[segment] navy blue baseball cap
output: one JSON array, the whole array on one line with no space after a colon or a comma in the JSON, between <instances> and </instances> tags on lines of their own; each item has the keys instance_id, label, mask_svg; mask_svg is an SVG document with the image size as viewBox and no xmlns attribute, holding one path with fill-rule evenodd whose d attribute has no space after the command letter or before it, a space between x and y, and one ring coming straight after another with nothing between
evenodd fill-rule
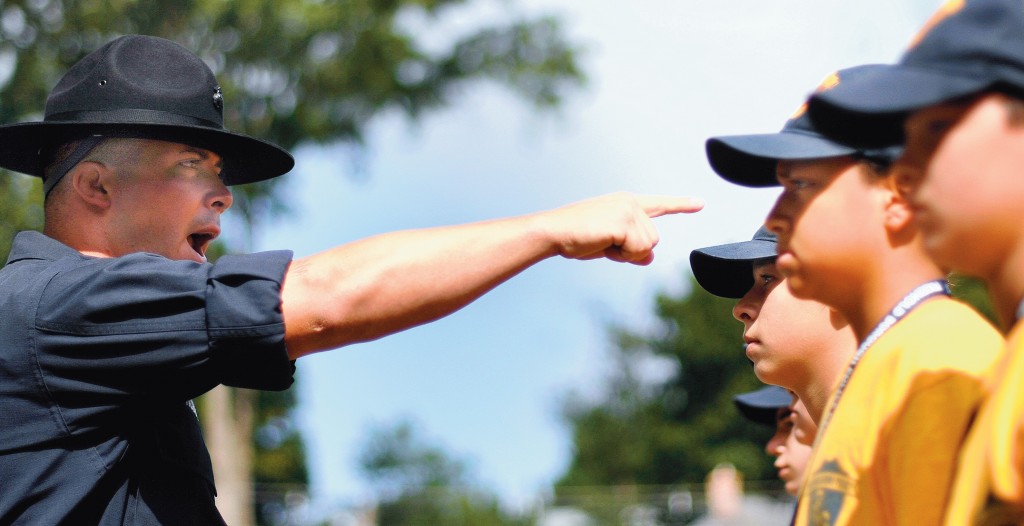
<instances>
[{"instance_id":1,"label":"navy blue baseball cap","mask_svg":"<svg viewBox=\"0 0 1024 526\"><path fill-rule=\"evenodd\" d=\"M753 261L777 257L777 241L775 235L762 226L756 232L751 240L720 245L693 250L690 255L691 269L699 285L713 295L728 298L741 298L750 290L754 283L752 268Z\"/></svg>"},{"instance_id":2,"label":"navy blue baseball cap","mask_svg":"<svg viewBox=\"0 0 1024 526\"><path fill-rule=\"evenodd\" d=\"M792 402L792 397L788 391L778 386L769 385L758 390L734 396L733 401L740 412L749 420L774 427L777 422L778 409L788 408Z\"/></svg>"},{"instance_id":3,"label":"navy blue baseball cap","mask_svg":"<svg viewBox=\"0 0 1024 526\"><path fill-rule=\"evenodd\" d=\"M761 187L778 186L776 175L776 166L779 160L812 160L861 155L874 159L884 165L889 164L900 153L887 150L864 151L828 138L816 128L816 123L811 121L804 103L777 133L712 137L706 141L706 154L712 169L723 178L738 185L750 187ZM831 74L818 86L818 91L829 90L844 82L870 73L885 66L872 64L848 68Z\"/></svg>"},{"instance_id":4,"label":"navy blue baseball cap","mask_svg":"<svg viewBox=\"0 0 1024 526\"><path fill-rule=\"evenodd\" d=\"M809 102L809 112L815 126L825 134L847 144L871 147L903 141L903 122L910 113L926 107L988 91L1002 91L1024 96L1024 3L1020 0L953 0L944 3L919 32L897 64L876 69L860 78L852 79L832 89L814 95Z\"/></svg>"}]
</instances>

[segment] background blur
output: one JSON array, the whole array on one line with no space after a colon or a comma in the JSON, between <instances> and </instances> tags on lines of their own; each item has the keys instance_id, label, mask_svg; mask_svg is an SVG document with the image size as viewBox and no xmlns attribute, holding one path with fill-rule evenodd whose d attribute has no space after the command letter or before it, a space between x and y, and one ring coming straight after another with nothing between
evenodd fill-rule
<instances>
[{"instance_id":1,"label":"background blur","mask_svg":"<svg viewBox=\"0 0 1024 526\"><path fill-rule=\"evenodd\" d=\"M699 196L708 203L700 214L657 219L662 237L654 264L643 268L603 262L544 261L451 317L384 339L306 358L299 363L296 387L284 395L220 392L203 403L210 449L256 459L227 461L242 472L217 476L223 503L242 493L236 523L260 523L419 524L579 523L583 509L595 523L665 524L687 522L697 514L678 488L698 490L708 469L725 460L738 466L754 489L778 490L762 447L768 431L744 423L729 402L733 394L758 387L740 351L740 326L729 317L730 304L692 292L687 260L691 249L750 238L778 193L730 186L709 171L702 148L709 135L775 131L827 73L859 63L893 61L937 4L933 0L848 2L635 0L626 4L597 0L366 0L114 1L0 0L0 120L39 119L46 93L71 63L120 33L141 32L175 39L204 56L225 86L228 127L276 141L296 152L297 168L273 184L241 188L221 248L227 252L290 248L300 257L372 234L528 213L617 190ZM5 172L0 179L0 240L5 251L12 231L40 225L37 181ZM662 508L620 506L607 518L595 503L638 502L649 492ZM436 509L399 507L424 496Z\"/></svg>"}]
</instances>

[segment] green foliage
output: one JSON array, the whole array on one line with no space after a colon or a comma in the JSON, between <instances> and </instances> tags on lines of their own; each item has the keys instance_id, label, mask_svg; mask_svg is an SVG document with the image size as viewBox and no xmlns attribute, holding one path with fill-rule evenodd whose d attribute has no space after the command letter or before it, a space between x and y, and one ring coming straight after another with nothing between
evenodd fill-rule
<instances>
[{"instance_id":1,"label":"green foliage","mask_svg":"<svg viewBox=\"0 0 1024 526\"><path fill-rule=\"evenodd\" d=\"M691 280L690 292L678 298L662 294L655 299L659 328L646 334L619 328L612 329L614 370L601 399L589 402L573 396L564 406L564 417L573 432L574 455L567 471L555 486L560 495L571 493L573 487L607 485L623 486L687 484L700 483L716 463L731 462L749 479L774 479L770 459L762 449L772 430L746 421L733 406L732 396L761 386L741 348L741 326L730 316L734 301L711 296ZM652 360L673 372L667 380L659 382L644 380L639 374L641 364Z\"/></svg>"},{"instance_id":2,"label":"green foliage","mask_svg":"<svg viewBox=\"0 0 1024 526\"><path fill-rule=\"evenodd\" d=\"M40 181L34 178L27 178L0 169L0 263L6 261L14 237L19 231L37 229L41 228L42 218L41 186Z\"/></svg>"},{"instance_id":3,"label":"green foliage","mask_svg":"<svg viewBox=\"0 0 1024 526\"><path fill-rule=\"evenodd\" d=\"M950 276L949 280L953 296L969 304L985 317L991 322L998 327L998 322L992 302L985 285L981 280L955 273Z\"/></svg>"},{"instance_id":4,"label":"green foliage","mask_svg":"<svg viewBox=\"0 0 1024 526\"><path fill-rule=\"evenodd\" d=\"M502 510L496 497L491 493L478 489L469 476L465 462L455 459L441 447L426 442L410 422L401 422L391 426L374 428L370 433L360 453L359 462L362 474L375 490L378 500L377 523L392 526L431 526L439 524L461 526L478 526L525 525L531 522L525 517L514 517Z\"/></svg>"},{"instance_id":5,"label":"green foliage","mask_svg":"<svg viewBox=\"0 0 1024 526\"><path fill-rule=\"evenodd\" d=\"M6 29L0 44L0 69L7 59L13 61L13 70L0 72L0 123L40 117L47 93L67 68L87 53L120 34L143 33L176 40L203 57L221 81L225 98L225 125L229 129L269 140L289 149L306 142L362 141L365 126L375 117L393 108L413 118L449 104L469 80L493 79L542 108L557 105L566 89L583 82L575 54L553 19L516 20L457 36L443 49L430 49L418 40L404 21L418 17L432 23L467 0L240 0L229 2L208 0L9 0L2 2ZM236 207L250 223L284 209L284 203L274 198L277 185L286 184L287 177L236 188Z\"/></svg>"}]
</instances>

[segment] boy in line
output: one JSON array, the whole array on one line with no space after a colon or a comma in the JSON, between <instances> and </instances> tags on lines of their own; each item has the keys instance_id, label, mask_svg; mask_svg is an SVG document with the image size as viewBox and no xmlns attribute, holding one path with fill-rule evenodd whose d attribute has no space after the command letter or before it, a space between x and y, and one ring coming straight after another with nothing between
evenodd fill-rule
<instances>
[{"instance_id":1,"label":"boy in line","mask_svg":"<svg viewBox=\"0 0 1024 526\"><path fill-rule=\"evenodd\" d=\"M767 453L775 458L774 466L777 470L778 478L783 481L785 490L791 496L796 496L804 478L805 469L811 453L811 446L797 442L795 430L795 415L790 405L792 400L791 395L781 387L769 385L755 391L737 395L732 399L740 413L750 421L775 428L775 432L766 444L765 449Z\"/></svg>"},{"instance_id":2,"label":"boy in line","mask_svg":"<svg viewBox=\"0 0 1024 526\"><path fill-rule=\"evenodd\" d=\"M754 363L754 372L762 382L788 389L804 402L812 419L818 421L830 391L856 345L852 332L845 320L832 309L820 303L796 298L785 288L778 285L784 280L775 268L776 236L763 227L748 241L695 249L690 256L691 268L698 283L713 295L738 300L733 310L734 317L744 325L743 337L745 354Z\"/></svg>"},{"instance_id":3,"label":"boy in line","mask_svg":"<svg viewBox=\"0 0 1024 526\"><path fill-rule=\"evenodd\" d=\"M989 394L961 453L956 483L945 520L947 525L1024 523L1024 387L1024 324L1019 322L1024 312L1024 208L1024 33L1024 4L1019 0L948 1L927 24L896 66L811 99L812 117L828 125L825 131L862 144L876 137L906 137L906 152L899 162L901 179L921 228L929 254L943 266L980 277L987 283L1003 326L1010 328L1006 354L993 372ZM963 348L965 354L975 353L976 345Z\"/></svg>"},{"instance_id":4,"label":"boy in line","mask_svg":"<svg viewBox=\"0 0 1024 526\"><path fill-rule=\"evenodd\" d=\"M1002 339L992 326L969 307L950 298L944 269L932 261L924 250L913 212L887 166L893 152L854 149L826 139L814 127L801 110L779 134L713 138L707 144L712 168L726 179L745 186L783 186L783 190L765 224L778 238L777 266L794 296L818 300L838 310L849 322L859 343L822 416L806 482L799 501L795 525L837 525L940 524L956 468L956 453L984 395L984 376L999 354ZM834 73L818 90L823 91L878 70L876 66L863 66Z\"/></svg>"}]
</instances>

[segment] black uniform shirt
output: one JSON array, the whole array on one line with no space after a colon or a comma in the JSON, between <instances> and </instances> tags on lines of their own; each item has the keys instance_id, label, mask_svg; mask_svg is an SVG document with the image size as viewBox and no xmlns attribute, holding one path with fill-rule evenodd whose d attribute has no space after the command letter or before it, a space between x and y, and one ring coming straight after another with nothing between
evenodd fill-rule
<instances>
[{"instance_id":1,"label":"black uniform shirt","mask_svg":"<svg viewBox=\"0 0 1024 526\"><path fill-rule=\"evenodd\" d=\"M283 390L291 385L295 365L287 358L279 287L292 256L289 251L223 257L215 264L175 261L154 254L138 253L116 258L91 258L37 232L22 232L16 237L6 266L0 272L0 524L222 524L215 506L212 468L191 400L219 384L258 389Z\"/></svg>"}]
</instances>

